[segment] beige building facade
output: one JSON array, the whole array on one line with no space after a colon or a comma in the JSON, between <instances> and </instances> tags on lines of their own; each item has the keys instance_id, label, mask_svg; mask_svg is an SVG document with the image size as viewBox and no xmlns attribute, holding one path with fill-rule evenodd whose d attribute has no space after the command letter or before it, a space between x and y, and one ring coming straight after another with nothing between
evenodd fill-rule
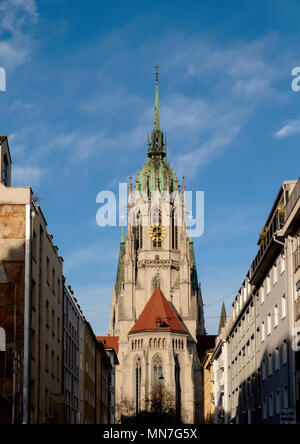
<instances>
[{"instance_id":1,"label":"beige building facade","mask_svg":"<svg viewBox=\"0 0 300 444\"><path fill-rule=\"evenodd\" d=\"M58 248L52 243L52 237L47 231L47 224L40 207L33 202L32 190L28 187L18 188L11 187L11 160L7 138L0 137L1 173L0 196L0 299L1 312L0 325L6 333L6 351L1 354L1 368L5 377L1 386L0 403L6 413L2 417L8 422L40 423L59 420L62 400L57 398L62 392L62 323L63 315L62 292L62 259L58 254Z\"/></svg>"}]
</instances>

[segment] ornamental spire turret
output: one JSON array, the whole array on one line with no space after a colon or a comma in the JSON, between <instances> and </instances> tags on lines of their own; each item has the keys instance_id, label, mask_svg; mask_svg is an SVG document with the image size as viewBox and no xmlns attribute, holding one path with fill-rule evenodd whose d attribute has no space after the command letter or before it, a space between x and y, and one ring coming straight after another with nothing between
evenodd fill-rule
<instances>
[{"instance_id":1,"label":"ornamental spire turret","mask_svg":"<svg viewBox=\"0 0 300 444\"><path fill-rule=\"evenodd\" d=\"M155 99L154 120L154 124L152 132L150 141L148 141L148 157L153 158L162 158L166 157L166 141L164 140L163 133L161 130L160 126L159 103L158 74L159 76L158 68L160 67L155 66L156 71L155 72Z\"/></svg>"}]
</instances>

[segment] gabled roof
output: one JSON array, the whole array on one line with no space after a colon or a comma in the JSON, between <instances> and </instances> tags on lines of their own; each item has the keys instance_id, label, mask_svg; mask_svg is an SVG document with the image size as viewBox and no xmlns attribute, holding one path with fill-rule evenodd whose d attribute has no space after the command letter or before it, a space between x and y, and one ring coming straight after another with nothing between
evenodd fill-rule
<instances>
[{"instance_id":1,"label":"gabled roof","mask_svg":"<svg viewBox=\"0 0 300 444\"><path fill-rule=\"evenodd\" d=\"M119 346L118 342L119 340L119 336L97 336L96 338L98 341L103 343L105 349L113 349L117 355L119 350Z\"/></svg>"},{"instance_id":2,"label":"gabled roof","mask_svg":"<svg viewBox=\"0 0 300 444\"><path fill-rule=\"evenodd\" d=\"M170 304L167 300L162 292L159 287L156 287L151 297L147 303L144 309L140 315L134 326L130 331L129 334L134 333L145 331L170 331L182 333L187 333L187 331L181 323L178 318Z\"/></svg>"}]
</instances>

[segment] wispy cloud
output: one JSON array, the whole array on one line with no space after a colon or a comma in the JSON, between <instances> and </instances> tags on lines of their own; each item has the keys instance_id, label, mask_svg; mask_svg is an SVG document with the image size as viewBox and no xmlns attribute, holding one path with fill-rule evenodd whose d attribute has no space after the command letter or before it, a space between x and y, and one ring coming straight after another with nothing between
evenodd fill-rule
<instances>
[{"instance_id":1,"label":"wispy cloud","mask_svg":"<svg viewBox=\"0 0 300 444\"><path fill-rule=\"evenodd\" d=\"M97 262L99 266L105 262L107 264L110 260L115 264L115 259L119 253L117 248L108 247L105 243L105 241L98 241L75 250L65 256L64 267L66 271L75 270L84 266Z\"/></svg>"},{"instance_id":2,"label":"wispy cloud","mask_svg":"<svg viewBox=\"0 0 300 444\"><path fill-rule=\"evenodd\" d=\"M3 67L7 69L12 69L25 62L35 46L35 42L28 32L28 26L36 23L38 16L37 8L35 0L2 0L0 7L0 62Z\"/></svg>"},{"instance_id":3,"label":"wispy cloud","mask_svg":"<svg viewBox=\"0 0 300 444\"><path fill-rule=\"evenodd\" d=\"M21 166L15 165L13 169L12 176L12 184L15 186L31 186L31 187L35 186L39 184L44 173L46 172L42 169L37 167L27 166Z\"/></svg>"},{"instance_id":4,"label":"wispy cloud","mask_svg":"<svg viewBox=\"0 0 300 444\"><path fill-rule=\"evenodd\" d=\"M291 120L288 122L283 126L276 132L274 133L275 137L282 138L294 135L300 133L300 118L298 118L294 120Z\"/></svg>"}]
</instances>

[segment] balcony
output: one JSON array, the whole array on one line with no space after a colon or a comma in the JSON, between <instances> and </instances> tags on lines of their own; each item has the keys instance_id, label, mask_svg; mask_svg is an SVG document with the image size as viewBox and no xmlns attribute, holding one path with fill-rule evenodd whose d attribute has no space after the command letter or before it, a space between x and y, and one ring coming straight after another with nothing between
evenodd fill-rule
<instances>
[{"instance_id":1,"label":"balcony","mask_svg":"<svg viewBox=\"0 0 300 444\"><path fill-rule=\"evenodd\" d=\"M268 226L264 228L264 229L260 235L260 240L259 242L260 248L251 266L250 271L250 283L258 285L263 278L265 277L265 273L269 267L270 263L271 263L281 247L278 243L274 242L273 235L280 229L282 225L282 212L278 209L274 214L272 219Z\"/></svg>"},{"instance_id":2,"label":"balcony","mask_svg":"<svg viewBox=\"0 0 300 444\"><path fill-rule=\"evenodd\" d=\"M298 229L300 220L300 178L299 178L286 204L284 211L284 220L283 235L286 236L293 233L294 231Z\"/></svg>"}]
</instances>

